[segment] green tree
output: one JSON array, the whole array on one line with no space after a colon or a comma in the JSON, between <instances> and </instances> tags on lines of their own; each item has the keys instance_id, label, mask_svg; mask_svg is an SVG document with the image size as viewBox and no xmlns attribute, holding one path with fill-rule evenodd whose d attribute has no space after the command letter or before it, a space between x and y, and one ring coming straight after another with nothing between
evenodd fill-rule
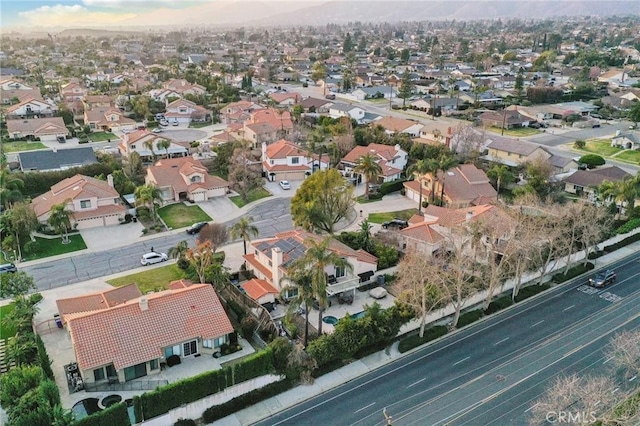
<instances>
[{"instance_id":1,"label":"green tree","mask_svg":"<svg viewBox=\"0 0 640 426\"><path fill-rule=\"evenodd\" d=\"M156 161L157 156L155 152L154 141L153 139L148 139L143 142L143 144L151 153L152 164L153 163L157 162Z\"/></svg>"},{"instance_id":2,"label":"green tree","mask_svg":"<svg viewBox=\"0 0 640 426\"><path fill-rule=\"evenodd\" d=\"M351 36L349 32L347 32L343 44L343 52L346 53L347 53L353 50L353 42Z\"/></svg>"},{"instance_id":3,"label":"green tree","mask_svg":"<svg viewBox=\"0 0 640 426\"><path fill-rule=\"evenodd\" d=\"M144 180L145 170L140 155L134 151L125 158L123 162L123 171L126 176L135 184L139 185L143 184Z\"/></svg>"},{"instance_id":4,"label":"green tree","mask_svg":"<svg viewBox=\"0 0 640 426\"><path fill-rule=\"evenodd\" d=\"M24 181L11 172L5 164L0 169L0 202L5 209L10 209L15 202L21 200L23 196L24 186Z\"/></svg>"},{"instance_id":5,"label":"green tree","mask_svg":"<svg viewBox=\"0 0 640 426\"><path fill-rule=\"evenodd\" d=\"M311 79L317 82L318 81L324 79L327 75L327 69L324 63L320 61L316 61L312 66L311 73Z\"/></svg>"},{"instance_id":6,"label":"green tree","mask_svg":"<svg viewBox=\"0 0 640 426\"><path fill-rule=\"evenodd\" d=\"M317 300L319 305L318 328L318 334L322 336L322 314L328 303L327 291L327 275L325 271L331 266L353 273L353 266L344 258L329 248L333 239L329 236L319 240L311 238L305 240L305 244L307 249L304 255L294 262L294 269L301 269L308 270L311 275L311 281L314 295Z\"/></svg>"},{"instance_id":7,"label":"green tree","mask_svg":"<svg viewBox=\"0 0 640 426\"><path fill-rule=\"evenodd\" d=\"M487 173L488 177L496 181L496 186L497 196L499 199L499 192L502 184L509 184L515 180L515 176L510 172L509 168L505 165L494 165Z\"/></svg>"},{"instance_id":8,"label":"green tree","mask_svg":"<svg viewBox=\"0 0 640 426\"><path fill-rule=\"evenodd\" d=\"M189 248L187 240L183 240L179 242L176 245L171 247L168 252L168 256L179 261L184 258L185 258L187 252Z\"/></svg>"},{"instance_id":9,"label":"green tree","mask_svg":"<svg viewBox=\"0 0 640 426\"><path fill-rule=\"evenodd\" d=\"M524 79L522 71L519 71L516 77L514 89L515 87L516 95L516 96L519 100L522 99L524 86Z\"/></svg>"},{"instance_id":10,"label":"green tree","mask_svg":"<svg viewBox=\"0 0 640 426\"><path fill-rule=\"evenodd\" d=\"M598 192L603 199L611 198L618 206L626 206L632 208L634 205L636 199L640 194L640 178L637 174L636 176L627 176L624 180L615 182L611 181L604 181L598 188Z\"/></svg>"},{"instance_id":11,"label":"green tree","mask_svg":"<svg viewBox=\"0 0 640 426\"><path fill-rule=\"evenodd\" d=\"M444 205L444 197L445 183L448 170L453 167L458 163L454 157L446 155L443 155L437 160L438 164L438 170L442 171L441 189L440 202L441 205Z\"/></svg>"},{"instance_id":12,"label":"green tree","mask_svg":"<svg viewBox=\"0 0 640 426\"><path fill-rule=\"evenodd\" d=\"M75 422L73 411L69 410L65 410L60 404L56 404L53 408L52 416L53 420L52 426L72 426Z\"/></svg>"},{"instance_id":13,"label":"green tree","mask_svg":"<svg viewBox=\"0 0 640 426\"><path fill-rule=\"evenodd\" d=\"M230 228L231 237L235 239L241 238L243 241L244 254L247 255L247 242L251 240L251 237L256 237L259 235L259 231L257 227L252 224L253 220L254 219L250 216L246 217L243 217Z\"/></svg>"},{"instance_id":14,"label":"green tree","mask_svg":"<svg viewBox=\"0 0 640 426\"><path fill-rule=\"evenodd\" d=\"M156 205L160 200L160 194L158 190L154 185L150 184L146 184L138 187L134 191L136 207L140 206L144 206L148 208L152 216L154 224L157 223L156 210Z\"/></svg>"},{"instance_id":15,"label":"green tree","mask_svg":"<svg viewBox=\"0 0 640 426\"><path fill-rule=\"evenodd\" d=\"M415 89L415 86L408 71L404 71L401 81L401 85L399 89L398 94L403 100L403 106L407 105L406 104L406 100L411 97Z\"/></svg>"},{"instance_id":16,"label":"green tree","mask_svg":"<svg viewBox=\"0 0 640 426\"><path fill-rule=\"evenodd\" d=\"M333 233L335 225L352 211L354 202L353 195L353 187L347 184L341 174L336 169L329 169L316 172L304 181L292 199L291 204L291 212L295 226L300 226L308 231L317 230L324 232Z\"/></svg>"},{"instance_id":17,"label":"green tree","mask_svg":"<svg viewBox=\"0 0 640 426\"><path fill-rule=\"evenodd\" d=\"M8 215L8 222L9 228L14 235L18 253L18 259L22 258L21 246L20 242L22 237L28 236L32 232L36 230L38 226L38 221L35 213L30 204L23 202L19 202L14 204L13 208L5 213Z\"/></svg>"},{"instance_id":18,"label":"green tree","mask_svg":"<svg viewBox=\"0 0 640 426\"><path fill-rule=\"evenodd\" d=\"M13 298L17 296L24 295L37 288L32 277L23 271L19 271L12 274L4 274L0 275L0 298Z\"/></svg>"},{"instance_id":19,"label":"green tree","mask_svg":"<svg viewBox=\"0 0 640 426\"><path fill-rule=\"evenodd\" d=\"M400 56L402 63L406 64L409 62L410 58L410 53L409 49L406 49L406 48L401 51L401 56Z\"/></svg>"},{"instance_id":20,"label":"green tree","mask_svg":"<svg viewBox=\"0 0 640 426\"><path fill-rule=\"evenodd\" d=\"M167 139L162 139L157 142L157 148L160 150L164 149L166 154L167 158L169 157L168 149L171 145L171 142Z\"/></svg>"},{"instance_id":21,"label":"green tree","mask_svg":"<svg viewBox=\"0 0 640 426\"><path fill-rule=\"evenodd\" d=\"M360 228L357 232L356 238L359 247L367 252L372 253L374 249L374 242L372 237L371 230L372 226L368 220L369 219L364 219L362 223L360 224Z\"/></svg>"},{"instance_id":22,"label":"green tree","mask_svg":"<svg viewBox=\"0 0 640 426\"><path fill-rule=\"evenodd\" d=\"M71 227L71 222L72 212L66 208L67 204L70 200L53 206L52 206L50 211L50 215L48 219L49 225L57 231L61 236L63 244L67 244L71 242L68 237L68 232Z\"/></svg>"},{"instance_id":23,"label":"green tree","mask_svg":"<svg viewBox=\"0 0 640 426\"><path fill-rule=\"evenodd\" d=\"M579 163L584 164L590 169L592 169L605 164L606 163L605 159L601 156L596 154L588 154L583 156L579 158Z\"/></svg>"},{"instance_id":24,"label":"green tree","mask_svg":"<svg viewBox=\"0 0 640 426\"><path fill-rule=\"evenodd\" d=\"M314 291L311 271L294 263L288 270L287 276L283 277L284 286L282 291L284 300L287 299L288 294L294 293L296 295L290 300L289 309L296 312L302 306L305 318L304 347L307 348L309 337L309 314L314 302Z\"/></svg>"},{"instance_id":25,"label":"green tree","mask_svg":"<svg viewBox=\"0 0 640 426\"><path fill-rule=\"evenodd\" d=\"M640 102L635 102L629 111L629 119L635 123L635 124L637 128L639 121L640 123Z\"/></svg>"},{"instance_id":26,"label":"green tree","mask_svg":"<svg viewBox=\"0 0 640 426\"><path fill-rule=\"evenodd\" d=\"M421 214L423 201L423 181L426 174L432 174L430 193L432 203L435 199L435 183L437 172L439 169L439 165L438 160L431 158L417 160L417 162L408 168L407 173L409 175L417 175L417 179L419 183L420 190L419 191L419 203L418 214Z\"/></svg>"},{"instance_id":27,"label":"green tree","mask_svg":"<svg viewBox=\"0 0 640 426\"><path fill-rule=\"evenodd\" d=\"M359 158L355 167L353 171L358 174L363 175L365 179L365 194L367 198L369 198L370 188L370 182L377 182L377 180L382 173L382 167L378 164L377 159L373 154L367 153Z\"/></svg>"}]
</instances>

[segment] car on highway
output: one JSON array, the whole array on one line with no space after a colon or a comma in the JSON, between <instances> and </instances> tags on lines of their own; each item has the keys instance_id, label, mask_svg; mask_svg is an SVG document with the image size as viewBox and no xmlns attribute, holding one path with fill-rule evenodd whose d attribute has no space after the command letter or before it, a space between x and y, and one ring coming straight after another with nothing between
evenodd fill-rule
<instances>
[{"instance_id":1,"label":"car on highway","mask_svg":"<svg viewBox=\"0 0 640 426\"><path fill-rule=\"evenodd\" d=\"M387 221L382 223L382 226L384 229L393 228L403 229L409 226L407 221L406 220L398 219L393 219L389 221Z\"/></svg>"},{"instance_id":2,"label":"car on highway","mask_svg":"<svg viewBox=\"0 0 640 426\"><path fill-rule=\"evenodd\" d=\"M17 272L17 267L12 263L6 263L8 264L4 264L0 265L0 274L10 273L14 273Z\"/></svg>"},{"instance_id":3,"label":"car on highway","mask_svg":"<svg viewBox=\"0 0 640 426\"><path fill-rule=\"evenodd\" d=\"M209 222L198 222L193 224L189 227L186 229L187 234L196 234L200 232L208 223Z\"/></svg>"},{"instance_id":4,"label":"car on highway","mask_svg":"<svg viewBox=\"0 0 640 426\"><path fill-rule=\"evenodd\" d=\"M589 279L589 285L597 288L606 286L615 282L617 275L614 270L605 270L597 273L594 277Z\"/></svg>"},{"instance_id":5,"label":"car on highway","mask_svg":"<svg viewBox=\"0 0 640 426\"><path fill-rule=\"evenodd\" d=\"M145 266L166 261L168 260L168 257L166 253L152 252L143 255L141 259L141 263L144 267Z\"/></svg>"},{"instance_id":6,"label":"car on highway","mask_svg":"<svg viewBox=\"0 0 640 426\"><path fill-rule=\"evenodd\" d=\"M291 187L290 183L286 180L283 180L279 182L280 187L284 190L288 190L292 188Z\"/></svg>"}]
</instances>

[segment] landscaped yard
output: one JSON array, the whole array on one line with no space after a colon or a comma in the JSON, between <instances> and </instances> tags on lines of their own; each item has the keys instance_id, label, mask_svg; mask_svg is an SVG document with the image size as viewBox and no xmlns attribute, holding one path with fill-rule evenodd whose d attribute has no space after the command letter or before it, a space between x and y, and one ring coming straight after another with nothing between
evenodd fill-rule
<instances>
[{"instance_id":1,"label":"landscaped yard","mask_svg":"<svg viewBox=\"0 0 640 426\"><path fill-rule=\"evenodd\" d=\"M380 224L387 221L394 219L400 219L407 220L417 213L417 209L413 208L411 209L388 212L370 213L368 217L368 221L372 223L376 223Z\"/></svg>"},{"instance_id":2,"label":"landscaped yard","mask_svg":"<svg viewBox=\"0 0 640 426\"><path fill-rule=\"evenodd\" d=\"M528 136L535 135L540 133L540 131L534 128L522 127L523 128L504 129L504 135L513 136L523 137ZM502 129L495 127L490 127L489 130L495 133L502 134Z\"/></svg>"},{"instance_id":3,"label":"landscaped yard","mask_svg":"<svg viewBox=\"0 0 640 426\"><path fill-rule=\"evenodd\" d=\"M577 149L577 151L582 151L586 153L591 153L600 155L604 157L610 157L615 154L621 152L621 148L613 147L611 145L611 139L591 139L586 141L586 146L582 149Z\"/></svg>"},{"instance_id":4,"label":"landscaped yard","mask_svg":"<svg viewBox=\"0 0 640 426\"><path fill-rule=\"evenodd\" d=\"M5 153L6 153L35 150L42 149L46 149L46 146L40 142L19 141L15 142L5 142L1 144Z\"/></svg>"},{"instance_id":5,"label":"landscaped yard","mask_svg":"<svg viewBox=\"0 0 640 426\"><path fill-rule=\"evenodd\" d=\"M178 203L165 206L158 210L158 214L167 225L169 227L173 229L177 229L188 226L197 222L207 222L213 220L198 205L192 205L188 206L183 203Z\"/></svg>"},{"instance_id":6,"label":"landscaped yard","mask_svg":"<svg viewBox=\"0 0 640 426\"><path fill-rule=\"evenodd\" d=\"M142 272L108 280L107 283L116 287L120 287L128 284L135 283L143 294L145 294L151 291L158 291L167 289L170 282L184 278L184 271L177 266L177 264L172 264L161 267L150 269Z\"/></svg>"},{"instance_id":7,"label":"landscaped yard","mask_svg":"<svg viewBox=\"0 0 640 426\"><path fill-rule=\"evenodd\" d=\"M240 208L252 202L259 200L259 199L271 196L272 194L265 189L261 187L249 192L246 202L239 196L235 196L229 198L234 204Z\"/></svg>"},{"instance_id":8,"label":"landscaped yard","mask_svg":"<svg viewBox=\"0 0 640 426\"><path fill-rule=\"evenodd\" d=\"M0 339L7 339L15 336L16 332L15 328L2 324L2 327L0 327ZM0 306L0 318L4 318L11 312L12 312L15 306L13 302L11 304Z\"/></svg>"},{"instance_id":9,"label":"landscaped yard","mask_svg":"<svg viewBox=\"0 0 640 426\"><path fill-rule=\"evenodd\" d=\"M636 164L640 163L640 151L632 150L625 150L625 151L620 153L620 154L615 156L614 159L622 161Z\"/></svg>"},{"instance_id":10,"label":"landscaped yard","mask_svg":"<svg viewBox=\"0 0 640 426\"><path fill-rule=\"evenodd\" d=\"M207 127L213 125L211 121L207 122L190 122L188 127L191 128L198 128Z\"/></svg>"},{"instance_id":11,"label":"landscaped yard","mask_svg":"<svg viewBox=\"0 0 640 426\"><path fill-rule=\"evenodd\" d=\"M94 132L87 135L89 139L93 142L114 141L119 139L117 136L112 133L108 132Z\"/></svg>"},{"instance_id":12,"label":"landscaped yard","mask_svg":"<svg viewBox=\"0 0 640 426\"><path fill-rule=\"evenodd\" d=\"M87 247L81 235L78 234L69 236L70 242L69 244L62 244L62 239L59 237L51 239L45 238L35 237L37 244L37 248L34 253L29 254L28 256L24 254L24 248L23 251L24 260L34 260L81 250L86 249ZM29 240L22 242L25 243Z\"/></svg>"}]
</instances>

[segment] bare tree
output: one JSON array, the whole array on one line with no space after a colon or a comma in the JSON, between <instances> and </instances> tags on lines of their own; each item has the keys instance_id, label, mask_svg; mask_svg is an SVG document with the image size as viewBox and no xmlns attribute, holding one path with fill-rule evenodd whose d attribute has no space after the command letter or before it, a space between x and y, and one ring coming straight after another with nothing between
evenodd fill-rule
<instances>
[{"instance_id":1,"label":"bare tree","mask_svg":"<svg viewBox=\"0 0 640 426\"><path fill-rule=\"evenodd\" d=\"M459 161L464 162L478 157L486 140L484 132L467 125L460 124L453 130L451 138L451 151L457 154Z\"/></svg>"},{"instance_id":2,"label":"bare tree","mask_svg":"<svg viewBox=\"0 0 640 426\"><path fill-rule=\"evenodd\" d=\"M580 218L578 243L585 252L584 265L588 262L588 256L592 249L597 249L597 244L601 242L605 238L613 220L613 218L604 206L598 206L594 204L587 204L582 216Z\"/></svg>"},{"instance_id":3,"label":"bare tree","mask_svg":"<svg viewBox=\"0 0 640 426\"><path fill-rule=\"evenodd\" d=\"M246 140L236 142L237 146L234 150L228 172L228 177L233 187L238 193L244 201L248 200L249 193L253 190L260 187L262 183L261 168L259 160L252 150L251 142Z\"/></svg>"},{"instance_id":4,"label":"bare tree","mask_svg":"<svg viewBox=\"0 0 640 426\"><path fill-rule=\"evenodd\" d=\"M306 384L313 384L314 379L311 373L317 366L316 360L307 352L306 353L304 346L300 343L294 344L291 351L287 357L287 366L289 369L293 369L299 374L301 383Z\"/></svg>"},{"instance_id":5,"label":"bare tree","mask_svg":"<svg viewBox=\"0 0 640 426\"><path fill-rule=\"evenodd\" d=\"M227 228L224 224L215 223L205 225L201 230L198 235L198 243L209 242L212 252L215 253L219 247L228 241L229 235Z\"/></svg>"},{"instance_id":6,"label":"bare tree","mask_svg":"<svg viewBox=\"0 0 640 426\"><path fill-rule=\"evenodd\" d=\"M612 378L608 376L598 377L582 377L575 375L565 377L558 377L541 396L531 411L532 415L530 424L538 425L544 422L557 422L560 416L566 417L570 416L575 419L579 417L580 423L587 424L592 424L605 418L621 396L613 391L617 386Z\"/></svg>"},{"instance_id":7,"label":"bare tree","mask_svg":"<svg viewBox=\"0 0 640 426\"><path fill-rule=\"evenodd\" d=\"M611 340L607 348L606 353L607 358L611 359L614 366L624 371L629 378L640 374L640 330L633 330L631 331L626 331L616 334Z\"/></svg>"},{"instance_id":8,"label":"bare tree","mask_svg":"<svg viewBox=\"0 0 640 426\"><path fill-rule=\"evenodd\" d=\"M198 275L200 283L205 283L205 275L208 269L214 262L214 253L210 240L197 244L195 248L189 248L186 254L186 257L193 267Z\"/></svg>"},{"instance_id":9,"label":"bare tree","mask_svg":"<svg viewBox=\"0 0 640 426\"><path fill-rule=\"evenodd\" d=\"M440 271L441 265L421 253L413 251L407 254L398 266L397 278L396 282L400 289L400 293L399 300L411 307L420 319L420 327L419 336L423 338L427 315L435 309L445 306L449 301L448 297L449 293L444 291L441 287L436 284L437 280L432 280Z\"/></svg>"}]
</instances>

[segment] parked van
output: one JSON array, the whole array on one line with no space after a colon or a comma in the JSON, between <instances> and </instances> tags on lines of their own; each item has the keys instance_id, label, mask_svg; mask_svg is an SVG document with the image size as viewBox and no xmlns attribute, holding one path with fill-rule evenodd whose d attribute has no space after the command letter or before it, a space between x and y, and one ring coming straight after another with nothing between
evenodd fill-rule
<instances>
[{"instance_id":1,"label":"parked van","mask_svg":"<svg viewBox=\"0 0 640 426\"><path fill-rule=\"evenodd\" d=\"M14 273L17 272L17 267L12 263L7 263L9 264L4 264L0 265L0 274L10 273Z\"/></svg>"}]
</instances>

